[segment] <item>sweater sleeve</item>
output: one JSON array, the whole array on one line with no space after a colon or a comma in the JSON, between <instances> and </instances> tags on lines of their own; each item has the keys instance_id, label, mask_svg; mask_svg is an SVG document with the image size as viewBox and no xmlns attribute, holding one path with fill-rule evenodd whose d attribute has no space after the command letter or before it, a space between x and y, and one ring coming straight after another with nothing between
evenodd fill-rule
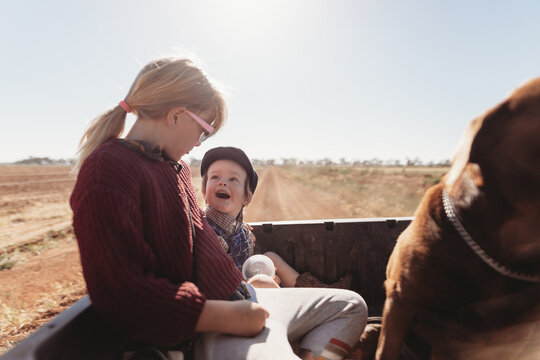
<instances>
[{"instance_id":1,"label":"sweater sleeve","mask_svg":"<svg viewBox=\"0 0 540 360\"><path fill-rule=\"evenodd\" d=\"M74 230L78 241L84 275L93 305L104 319L123 332L138 340L162 346L173 346L183 341L194 339L196 323L205 304L206 298L192 282L174 283L165 278L156 276L149 269L149 265L154 257L151 246L144 240L141 210L137 203L117 190L96 184L76 199L72 199Z\"/></svg>"}]
</instances>

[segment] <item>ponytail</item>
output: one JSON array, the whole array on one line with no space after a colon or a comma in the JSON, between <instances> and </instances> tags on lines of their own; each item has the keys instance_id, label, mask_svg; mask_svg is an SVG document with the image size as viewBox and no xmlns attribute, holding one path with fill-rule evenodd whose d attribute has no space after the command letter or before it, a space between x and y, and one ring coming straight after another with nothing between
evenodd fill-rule
<instances>
[{"instance_id":1,"label":"ponytail","mask_svg":"<svg viewBox=\"0 0 540 360\"><path fill-rule=\"evenodd\" d=\"M89 125L79 144L79 157L74 167L74 171L77 172L80 168L85 160L95 149L106 141L109 137L118 137L123 133L127 111L119 105L114 108L93 119Z\"/></svg>"},{"instance_id":2,"label":"ponytail","mask_svg":"<svg viewBox=\"0 0 540 360\"><path fill-rule=\"evenodd\" d=\"M195 112L202 111L207 111L212 114L209 123L215 129L214 134L221 128L226 116L226 106L221 93L209 80L202 70L195 65L191 60L183 58L161 58L150 62L140 71L124 99L119 105L94 119L90 124L81 140L79 148L79 158L74 167L74 171L78 171L87 157L98 147L111 137L119 137L123 132L127 112L133 113L137 118L154 119L159 119L167 114L170 109L176 106L183 106Z\"/></svg>"}]
</instances>

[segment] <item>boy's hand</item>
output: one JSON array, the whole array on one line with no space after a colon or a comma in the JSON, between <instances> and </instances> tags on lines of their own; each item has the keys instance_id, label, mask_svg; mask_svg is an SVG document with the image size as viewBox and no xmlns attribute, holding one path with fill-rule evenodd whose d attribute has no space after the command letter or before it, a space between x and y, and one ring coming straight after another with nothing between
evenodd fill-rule
<instances>
[{"instance_id":1,"label":"boy's hand","mask_svg":"<svg viewBox=\"0 0 540 360\"><path fill-rule=\"evenodd\" d=\"M276 268L278 267L273 268L275 269L275 274L273 278L274 282L276 282L277 285L280 285L281 284L281 280L277 274L278 269Z\"/></svg>"},{"instance_id":2,"label":"boy's hand","mask_svg":"<svg viewBox=\"0 0 540 360\"><path fill-rule=\"evenodd\" d=\"M253 228L250 224L246 223L245 223L247 226L250 232L250 235L254 245L256 241L256 238L254 234L253 233Z\"/></svg>"}]
</instances>

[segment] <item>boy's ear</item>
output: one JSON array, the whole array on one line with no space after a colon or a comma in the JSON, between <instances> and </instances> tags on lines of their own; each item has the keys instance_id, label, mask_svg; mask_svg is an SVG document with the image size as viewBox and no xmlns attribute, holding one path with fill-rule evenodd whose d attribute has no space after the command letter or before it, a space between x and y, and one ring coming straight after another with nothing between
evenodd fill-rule
<instances>
[{"instance_id":1,"label":"boy's ear","mask_svg":"<svg viewBox=\"0 0 540 360\"><path fill-rule=\"evenodd\" d=\"M243 203L243 206L247 206L251 201L253 196L253 193L250 191L249 191L247 196Z\"/></svg>"},{"instance_id":2,"label":"boy's ear","mask_svg":"<svg viewBox=\"0 0 540 360\"><path fill-rule=\"evenodd\" d=\"M205 201L206 204L206 186L202 185L201 188L201 192L203 196L203 198Z\"/></svg>"}]
</instances>

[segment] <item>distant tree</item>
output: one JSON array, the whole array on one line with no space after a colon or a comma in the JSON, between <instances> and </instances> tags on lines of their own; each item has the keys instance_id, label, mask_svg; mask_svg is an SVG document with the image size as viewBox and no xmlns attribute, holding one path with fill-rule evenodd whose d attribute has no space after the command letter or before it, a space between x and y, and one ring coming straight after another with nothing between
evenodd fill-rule
<instances>
[{"instance_id":1,"label":"distant tree","mask_svg":"<svg viewBox=\"0 0 540 360\"><path fill-rule=\"evenodd\" d=\"M14 162L14 164L23 165L72 165L75 163L75 159L51 159L47 157L36 157L30 156L32 157Z\"/></svg>"},{"instance_id":2,"label":"distant tree","mask_svg":"<svg viewBox=\"0 0 540 360\"><path fill-rule=\"evenodd\" d=\"M448 160L442 160L436 163L435 166L447 167L451 165L451 164L450 160L446 159Z\"/></svg>"},{"instance_id":3,"label":"distant tree","mask_svg":"<svg viewBox=\"0 0 540 360\"><path fill-rule=\"evenodd\" d=\"M201 160L199 159L194 158L190 157L190 163L189 161L190 166L195 167L200 166L201 164Z\"/></svg>"},{"instance_id":4,"label":"distant tree","mask_svg":"<svg viewBox=\"0 0 540 360\"><path fill-rule=\"evenodd\" d=\"M295 158L282 158L282 165L287 166L295 166L297 163L297 159Z\"/></svg>"},{"instance_id":5,"label":"distant tree","mask_svg":"<svg viewBox=\"0 0 540 360\"><path fill-rule=\"evenodd\" d=\"M334 165L334 162L329 158L324 158L322 161L324 166L329 166Z\"/></svg>"},{"instance_id":6,"label":"distant tree","mask_svg":"<svg viewBox=\"0 0 540 360\"><path fill-rule=\"evenodd\" d=\"M269 166L273 166L275 164L275 160L273 159L267 159L265 163L265 164Z\"/></svg>"},{"instance_id":7,"label":"distant tree","mask_svg":"<svg viewBox=\"0 0 540 360\"><path fill-rule=\"evenodd\" d=\"M370 160L371 167L372 166L378 167L382 166L383 162L383 161L377 158L374 158Z\"/></svg>"},{"instance_id":8,"label":"distant tree","mask_svg":"<svg viewBox=\"0 0 540 360\"><path fill-rule=\"evenodd\" d=\"M421 166L422 164L421 160L417 157L413 159L407 158L406 165L409 166Z\"/></svg>"}]
</instances>

